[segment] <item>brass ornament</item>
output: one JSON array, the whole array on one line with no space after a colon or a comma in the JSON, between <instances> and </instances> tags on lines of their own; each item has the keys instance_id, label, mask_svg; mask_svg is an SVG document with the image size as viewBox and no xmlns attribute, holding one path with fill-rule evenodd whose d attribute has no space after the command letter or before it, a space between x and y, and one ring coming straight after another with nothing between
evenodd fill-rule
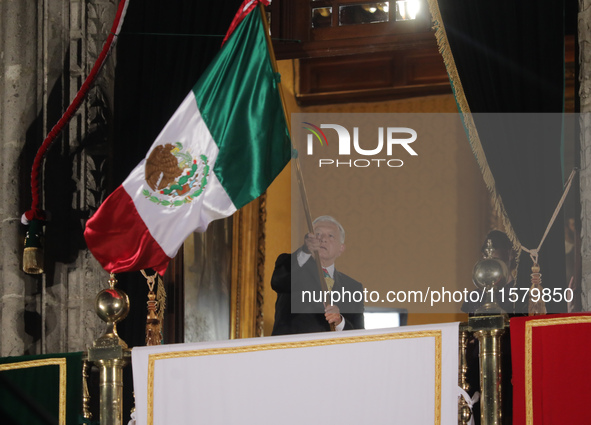
<instances>
[{"instance_id":1,"label":"brass ornament","mask_svg":"<svg viewBox=\"0 0 591 425\"><path fill-rule=\"evenodd\" d=\"M473 270L473 283L480 289L488 289L500 287L506 283L509 272L506 264L502 260L492 257L493 251L492 240L488 239L484 258L477 262Z\"/></svg>"},{"instance_id":2,"label":"brass ornament","mask_svg":"<svg viewBox=\"0 0 591 425\"><path fill-rule=\"evenodd\" d=\"M92 418L92 414L90 410L90 393L88 388L88 384L89 372L90 365L87 359L84 359L82 362L82 415L83 419L88 423Z\"/></svg>"},{"instance_id":3,"label":"brass ornament","mask_svg":"<svg viewBox=\"0 0 591 425\"><path fill-rule=\"evenodd\" d=\"M472 412L469 405L468 404L463 398L460 399L459 418L458 417L459 421L461 424L467 424L469 423L471 418L472 418Z\"/></svg>"},{"instance_id":4,"label":"brass ornament","mask_svg":"<svg viewBox=\"0 0 591 425\"><path fill-rule=\"evenodd\" d=\"M127 344L117 335L116 323L124 319L127 315L129 311L129 299L126 293L114 287L117 281L113 273L111 274L108 282L110 287L99 292L95 301L95 309L97 314L102 320L106 322L108 326L107 331L99 340L113 340L122 347L127 348Z\"/></svg>"},{"instance_id":5,"label":"brass ornament","mask_svg":"<svg viewBox=\"0 0 591 425\"><path fill-rule=\"evenodd\" d=\"M506 313L497 305L493 292L496 289L500 288L506 284L509 273L506 263L499 259L493 257L493 251L492 240L488 238L485 250L484 258L478 261L473 268L473 282L477 288L484 292L484 297L485 303L475 311L476 314L501 314Z\"/></svg>"},{"instance_id":6,"label":"brass ornament","mask_svg":"<svg viewBox=\"0 0 591 425\"><path fill-rule=\"evenodd\" d=\"M98 367L100 379L99 387L100 409L100 424L123 425L123 398L122 394L123 384L123 369L130 361L131 352L126 344L117 334L116 324L127 316L130 307L128 296L122 291L115 288L117 281L114 274L110 274L109 288L100 291L96 298L95 307L98 316L107 323L107 331L93 343L92 347L88 351L88 360L92 362Z\"/></svg>"}]
</instances>

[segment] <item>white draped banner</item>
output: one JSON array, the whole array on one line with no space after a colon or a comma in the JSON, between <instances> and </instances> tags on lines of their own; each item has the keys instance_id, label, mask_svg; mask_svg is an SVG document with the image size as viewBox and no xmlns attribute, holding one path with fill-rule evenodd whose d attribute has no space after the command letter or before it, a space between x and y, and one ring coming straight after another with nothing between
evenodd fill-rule
<instances>
[{"instance_id":1,"label":"white draped banner","mask_svg":"<svg viewBox=\"0 0 591 425\"><path fill-rule=\"evenodd\" d=\"M133 348L132 357L137 425L219 424L224 425L378 424L456 425L458 400L458 323L423 326L412 326L388 329L321 333Z\"/></svg>"}]
</instances>

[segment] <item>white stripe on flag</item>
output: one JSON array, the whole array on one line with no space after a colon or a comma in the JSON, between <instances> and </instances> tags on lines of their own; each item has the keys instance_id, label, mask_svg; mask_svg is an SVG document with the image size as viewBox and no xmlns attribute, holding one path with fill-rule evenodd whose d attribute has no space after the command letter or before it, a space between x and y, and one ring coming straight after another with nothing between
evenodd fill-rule
<instances>
[{"instance_id":1,"label":"white stripe on flag","mask_svg":"<svg viewBox=\"0 0 591 425\"><path fill-rule=\"evenodd\" d=\"M219 150L199 112L192 90L156 139L146 156L130 174L124 182L123 186L132 199L139 214L145 223L153 237L169 257L173 258L185 239L194 231L204 231L211 221L232 215L237 210L215 175L213 169ZM201 162L200 155L205 155L210 170L202 193L180 206L163 205L153 200L172 202L183 197L171 197L152 191L145 178L145 165L152 152L158 145L174 144L178 142L183 146L182 152ZM151 192L148 197L146 191Z\"/></svg>"}]
</instances>

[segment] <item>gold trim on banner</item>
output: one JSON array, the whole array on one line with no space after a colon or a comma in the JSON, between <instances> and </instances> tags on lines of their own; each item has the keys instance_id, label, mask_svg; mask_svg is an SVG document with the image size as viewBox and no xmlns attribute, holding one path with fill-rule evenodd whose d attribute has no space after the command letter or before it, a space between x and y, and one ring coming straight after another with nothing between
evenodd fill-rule
<instances>
[{"instance_id":1,"label":"gold trim on banner","mask_svg":"<svg viewBox=\"0 0 591 425\"><path fill-rule=\"evenodd\" d=\"M563 317L547 319L528 320L525 325L525 381L526 403L526 425L533 425L533 391L532 362L533 354L532 350L533 342L533 328L535 327L572 324L591 323L591 316L573 316L569 317Z\"/></svg>"},{"instance_id":2,"label":"gold trim on banner","mask_svg":"<svg viewBox=\"0 0 591 425\"><path fill-rule=\"evenodd\" d=\"M313 340L251 345L234 347L181 351L152 354L148 357L147 414L147 425L153 425L154 371L156 361L178 358L214 355L248 353L260 351L313 347L343 344L371 342L401 339L426 338L431 337L435 339L435 400L434 425L441 425L441 387L442 365L442 330L432 330L430 331L404 332L384 334Z\"/></svg>"},{"instance_id":3,"label":"gold trim on banner","mask_svg":"<svg viewBox=\"0 0 591 425\"><path fill-rule=\"evenodd\" d=\"M66 425L66 391L67 375L66 358L51 358L49 359L44 359L25 361L12 363L0 364L0 372L12 370L55 365L59 366L59 425Z\"/></svg>"},{"instance_id":4,"label":"gold trim on banner","mask_svg":"<svg viewBox=\"0 0 591 425\"><path fill-rule=\"evenodd\" d=\"M450 79L455 98L465 126L468 132L469 141L473 152L483 176L486 185L489 190L493 204L497 214L501 219L505 231L512 242L515 250L521 253L521 244L515 233L500 196L497 192L494 178L487 161L463 88L443 23L439 7L438 0L428 0L429 7L432 17L436 40Z\"/></svg>"}]
</instances>

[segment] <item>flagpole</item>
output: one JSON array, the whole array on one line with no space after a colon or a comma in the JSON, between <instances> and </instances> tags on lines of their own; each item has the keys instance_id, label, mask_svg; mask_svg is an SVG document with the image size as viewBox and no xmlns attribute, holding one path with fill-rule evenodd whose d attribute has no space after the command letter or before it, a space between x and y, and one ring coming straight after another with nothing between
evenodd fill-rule
<instances>
[{"instance_id":1,"label":"flagpole","mask_svg":"<svg viewBox=\"0 0 591 425\"><path fill-rule=\"evenodd\" d=\"M308 228L308 233L314 233L313 224L311 216L307 194L300 165L299 158L296 156L292 161L295 165L295 172L301 197ZM264 31L273 70L274 73L278 74L278 70L277 63L272 44L268 22L264 5L260 1L259 8L262 19ZM324 295L328 290L318 252L313 252L321 287ZM291 139L291 121L288 115L283 91L281 81L278 81L277 83L283 110L289 133ZM331 331L335 331L335 324L330 324Z\"/></svg>"}]
</instances>

